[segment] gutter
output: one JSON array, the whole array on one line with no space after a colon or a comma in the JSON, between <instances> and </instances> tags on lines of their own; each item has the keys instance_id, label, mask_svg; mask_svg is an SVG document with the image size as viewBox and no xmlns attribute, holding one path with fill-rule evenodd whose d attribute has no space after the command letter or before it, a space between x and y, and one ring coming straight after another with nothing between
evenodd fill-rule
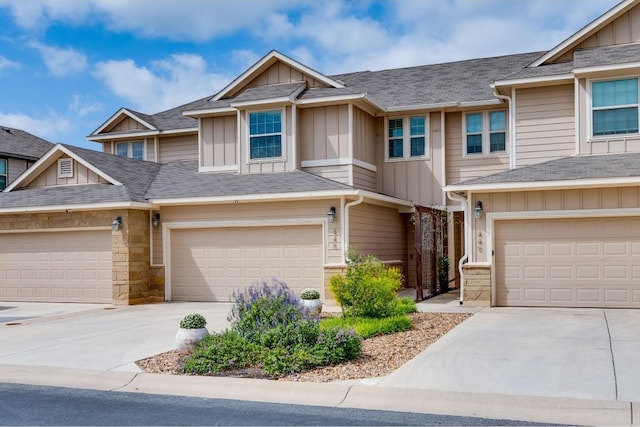
<instances>
[{"instance_id":1,"label":"gutter","mask_svg":"<svg viewBox=\"0 0 640 427\"><path fill-rule=\"evenodd\" d=\"M460 202L463 208L464 216L464 253L458 264L458 269L460 276L460 297L459 302L461 306L464 301L464 280L463 265L469 260L469 248L471 240L471 229L469 221L470 201L471 200L456 193L448 192L446 193L450 200Z\"/></svg>"},{"instance_id":2,"label":"gutter","mask_svg":"<svg viewBox=\"0 0 640 427\"><path fill-rule=\"evenodd\" d=\"M349 248L349 211L351 207L358 205L362 203L364 199L364 193L357 191L358 199L350 202L344 205L342 214L343 216L343 244L342 263L346 265L346 253Z\"/></svg>"},{"instance_id":3,"label":"gutter","mask_svg":"<svg viewBox=\"0 0 640 427\"><path fill-rule=\"evenodd\" d=\"M500 99L507 101L508 106L509 124L509 139L510 143L509 158L509 165L510 169L516 169L516 152L515 129L515 109L512 100L512 96L508 96L499 94L494 84L491 86L494 96Z\"/></svg>"}]
</instances>

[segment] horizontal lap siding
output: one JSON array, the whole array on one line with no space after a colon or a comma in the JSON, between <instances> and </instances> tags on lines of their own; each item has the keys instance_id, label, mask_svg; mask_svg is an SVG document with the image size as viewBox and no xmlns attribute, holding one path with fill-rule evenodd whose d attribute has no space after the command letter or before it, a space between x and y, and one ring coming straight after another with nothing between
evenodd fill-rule
<instances>
[{"instance_id":1,"label":"horizontal lap siding","mask_svg":"<svg viewBox=\"0 0 640 427\"><path fill-rule=\"evenodd\" d=\"M195 135L189 135L163 138L159 142L159 162L162 163L179 160L196 160L198 157L198 147L197 136Z\"/></svg>"},{"instance_id":2,"label":"horizontal lap siding","mask_svg":"<svg viewBox=\"0 0 640 427\"><path fill-rule=\"evenodd\" d=\"M8 168L7 173L8 173L7 180L6 184L8 185L20 175L27 169L27 161L18 159L9 158L7 168Z\"/></svg>"},{"instance_id":3,"label":"horizontal lap siding","mask_svg":"<svg viewBox=\"0 0 640 427\"><path fill-rule=\"evenodd\" d=\"M353 166L353 187L359 188L371 191L376 191L377 182L376 177L376 172L374 171L356 166Z\"/></svg>"},{"instance_id":4,"label":"horizontal lap siding","mask_svg":"<svg viewBox=\"0 0 640 427\"><path fill-rule=\"evenodd\" d=\"M346 165L338 165L334 166L330 166L308 167L302 168L303 171L316 175L339 182L344 184L351 185L349 171L350 166Z\"/></svg>"},{"instance_id":5,"label":"horizontal lap siding","mask_svg":"<svg viewBox=\"0 0 640 427\"><path fill-rule=\"evenodd\" d=\"M361 204L351 208L349 215L349 245L357 250L361 254L372 254L384 261L400 260L406 268L407 264L407 251L406 224L403 216L398 213L396 209L367 204Z\"/></svg>"},{"instance_id":6,"label":"horizontal lap siding","mask_svg":"<svg viewBox=\"0 0 640 427\"><path fill-rule=\"evenodd\" d=\"M516 113L516 163L518 167L526 166L575 154L575 124L574 91L573 85L563 85L541 88L534 88L518 90L515 97Z\"/></svg>"}]
</instances>

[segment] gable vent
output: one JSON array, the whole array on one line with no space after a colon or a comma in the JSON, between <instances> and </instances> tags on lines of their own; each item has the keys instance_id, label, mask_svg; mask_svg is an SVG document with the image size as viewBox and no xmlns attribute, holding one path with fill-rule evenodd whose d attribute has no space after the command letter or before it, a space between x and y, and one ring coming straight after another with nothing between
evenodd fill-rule
<instances>
[{"instance_id":1,"label":"gable vent","mask_svg":"<svg viewBox=\"0 0 640 427\"><path fill-rule=\"evenodd\" d=\"M58 160L58 178L70 178L74 176L73 165L73 158L64 158Z\"/></svg>"}]
</instances>

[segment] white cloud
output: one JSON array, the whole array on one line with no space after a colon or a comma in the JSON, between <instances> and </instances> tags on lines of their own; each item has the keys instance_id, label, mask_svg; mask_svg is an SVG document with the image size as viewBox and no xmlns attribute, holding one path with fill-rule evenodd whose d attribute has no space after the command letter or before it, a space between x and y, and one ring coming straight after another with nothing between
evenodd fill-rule
<instances>
[{"instance_id":1,"label":"white cloud","mask_svg":"<svg viewBox=\"0 0 640 427\"><path fill-rule=\"evenodd\" d=\"M69 120L54 112L50 111L46 117L38 118L19 113L6 113L0 112L0 123L6 126L23 130L53 142L57 142L60 134L68 131L72 128Z\"/></svg>"},{"instance_id":2,"label":"white cloud","mask_svg":"<svg viewBox=\"0 0 640 427\"><path fill-rule=\"evenodd\" d=\"M65 0L31 0L27 1L5 0L0 0L0 7L4 7L9 8L12 12L17 24L23 28L34 31L43 31L50 24L55 21L61 21L74 24L85 23L91 18L91 1Z\"/></svg>"},{"instance_id":3,"label":"white cloud","mask_svg":"<svg viewBox=\"0 0 640 427\"><path fill-rule=\"evenodd\" d=\"M103 105L99 102L93 102L85 100L85 96L78 94L73 94L71 103L68 106L68 111L75 114L79 117L83 117L100 111L103 109Z\"/></svg>"},{"instance_id":4,"label":"white cloud","mask_svg":"<svg viewBox=\"0 0 640 427\"><path fill-rule=\"evenodd\" d=\"M35 41L28 44L39 52L49 71L55 76L60 77L64 77L80 73L86 69L88 65L86 55L70 47L64 48L49 46Z\"/></svg>"},{"instance_id":5,"label":"white cloud","mask_svg":"<svg viewBox=\"0 0 640 427\"><path fill-rule=\"evenodd\" d=\"M148 113L155 113L208 95L212 95L230 80L230 76L226 76L209 72L206 63L202 57L192 54L176 54L168 58L152 62L148 66L139 66L131 59L119 61L113 60L97 63L94 69L94 75L104 83L115 94L133 104L133 107Z\"/></svg>"},{"instance_id":6,"label":"white cloud","mask_svg":"<svg viewBox=\"0 0 640 427\"><path fill-rule=\"evenodd\" d=\"M9 60L9 59L1 55L0 56L0 71L4 69L8 69L12 68L17 69L21 67L21 64L17 62Z\"/></svg>"}]
</instances>

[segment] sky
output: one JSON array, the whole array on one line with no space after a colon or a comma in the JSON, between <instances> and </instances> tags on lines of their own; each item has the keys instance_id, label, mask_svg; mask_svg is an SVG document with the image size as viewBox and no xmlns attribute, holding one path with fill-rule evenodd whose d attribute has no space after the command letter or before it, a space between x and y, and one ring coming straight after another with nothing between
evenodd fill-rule
<instances>
[{"instance_id":1,"label":"sky","mask_svg":"<svg viewBox=\"0 0 640 427\"><path fill-rule=\"evenodd\" d=\"M550 49L617 4L615 0L267 0L0 0L0 125L21 129L51 141L98 149L98 144L87 141L86 137L122 107L152 114L216 93L270 51L274 49L326 75L357 71L395 68Z\"/></svg>"}]
</instances>

